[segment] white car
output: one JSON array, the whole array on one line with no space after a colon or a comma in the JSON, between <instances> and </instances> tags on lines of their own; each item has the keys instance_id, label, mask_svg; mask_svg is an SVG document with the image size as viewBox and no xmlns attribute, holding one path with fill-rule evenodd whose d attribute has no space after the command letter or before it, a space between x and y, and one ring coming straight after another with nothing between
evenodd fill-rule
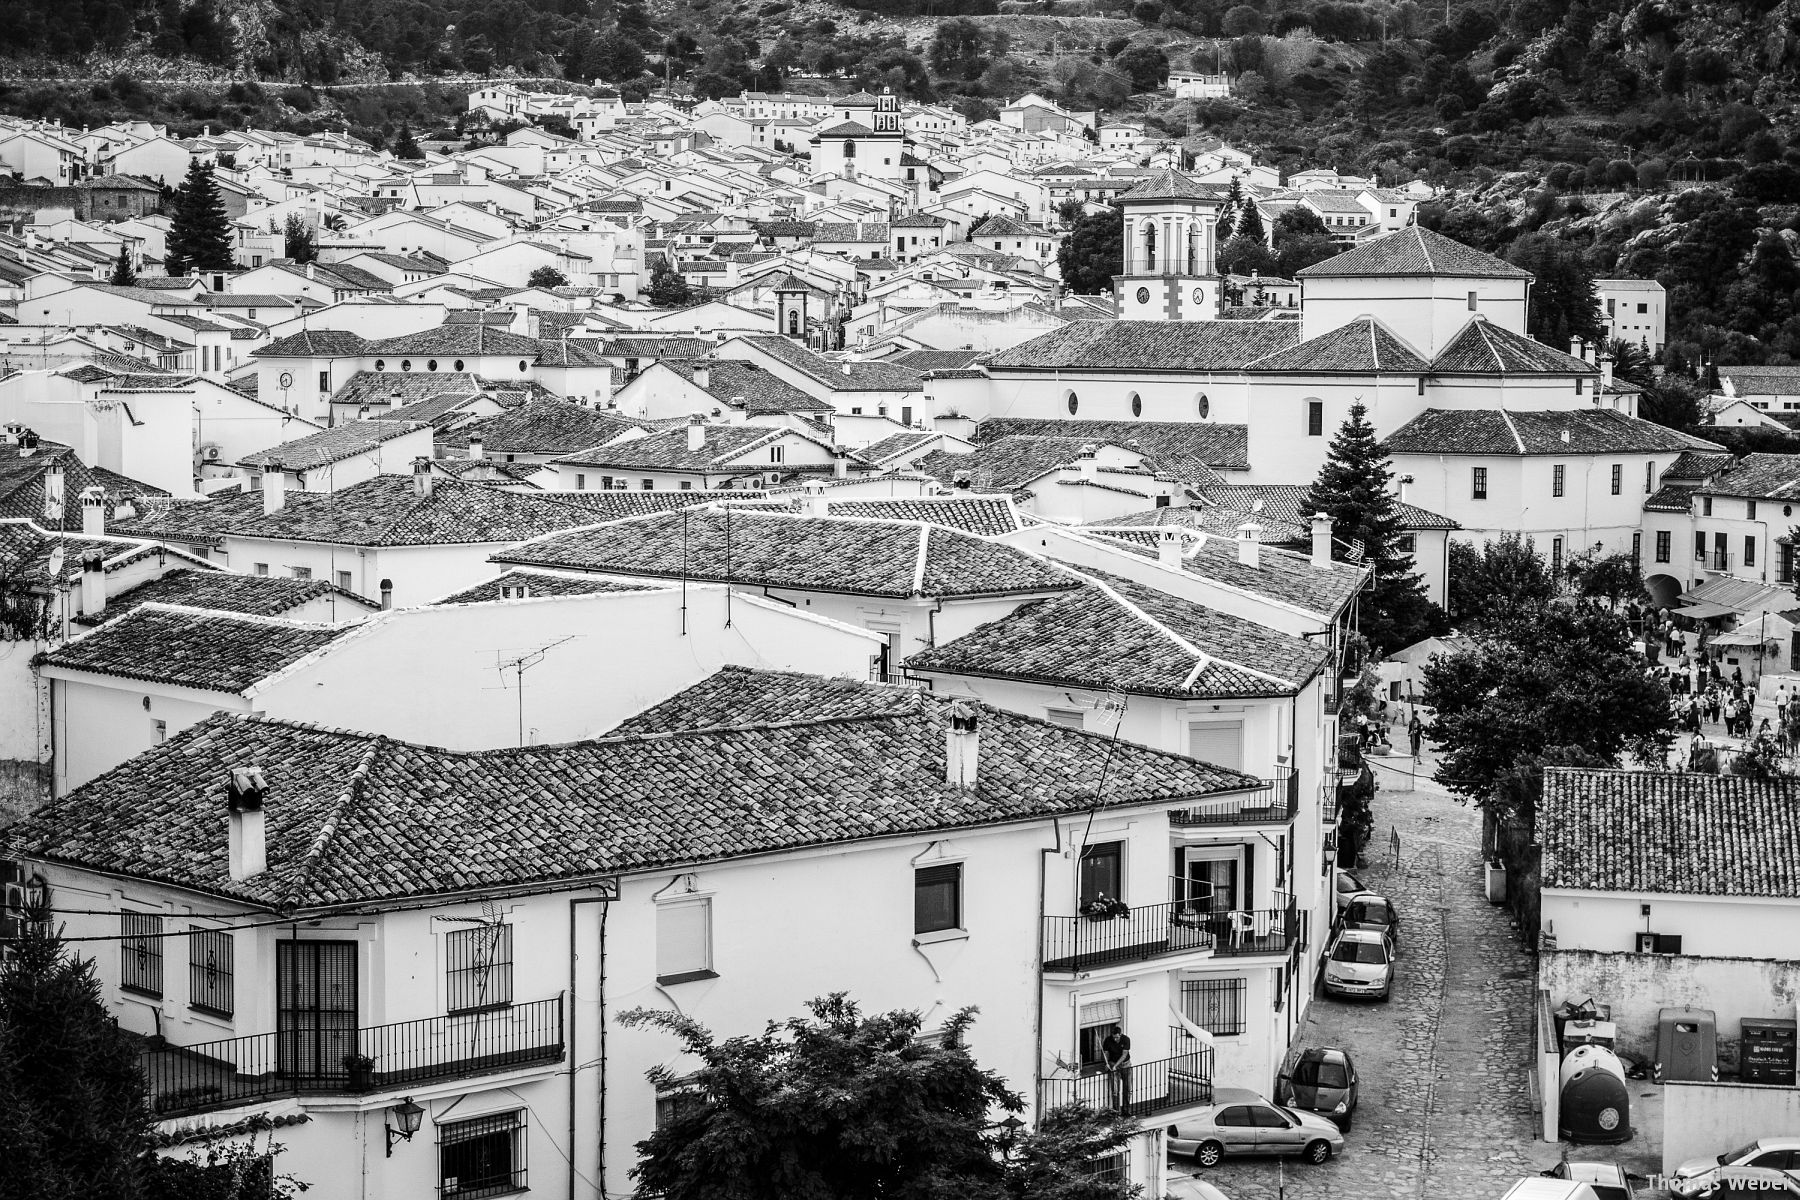
<instances>
[{"instance_id":1,"label":"white car","mask_svg":"<svg viewBox=\"0 0 1800 1200\"><path fill-rule=\"evenodd\" d=\"M1370 930L1347 929L1340 932L1330 945L1325 962L1324 989L1327 994L1346 997L1369 997L1385 1001L1391 997L1394 968L1393 945L1383 933Z\"/></svg>"},{"instance_id":2,"label":"white car","mask_svg":"<svg viewBox=\"0 0 1800 1200\"><path fill-rule=\"evenodd\" d=\"M1168 1127L1168 1149L1172 1155L1187 1157L1202 1168L1213 1168L1228 1155L1297 1155L1314 1164L1324 1163L1345 1148L1345 1138L1335 1124L1326 1118L1274 1105L1258 1094L1245 1089L1219 1088L1214 1093L1214 1104Z\"/></svg>"},{"instance_id":3,"label":"white car","mask_svg":"<svg viewBox=\"0 0 1800 1200\"><path fill-rule=\"evenodd\" d=\"M1714 1158L1698 1158L1682 1163L1667 1181L1671 1195L1680 1198L1754 1192L1779 1195L1800 1195L1800 1137L1762 1138Z\"/></svg>"}]
</instances>

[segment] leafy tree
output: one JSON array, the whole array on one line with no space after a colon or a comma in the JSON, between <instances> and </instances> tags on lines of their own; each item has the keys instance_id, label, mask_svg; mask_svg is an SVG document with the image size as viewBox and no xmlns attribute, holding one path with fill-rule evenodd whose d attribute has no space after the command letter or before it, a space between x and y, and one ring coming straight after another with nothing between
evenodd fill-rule
<instances>
[{"instance_id":1,"label":"leafy tree","mask_svg":"<svg viewBox=\"0 0 1800 1200\"><path fill-rule=\"evenodd\" d=\"M1267 21L1263 14L1256 8L1248 4L1239 4L1228 10L1223 16L1221 28L1225 36L1235 38L1250 35L1259 35L1267 32Z\"/></svg>"},{"instance_id":2,"label":"leafy tree","mask_svg":"<svg viewBox=\"0 0 1800 1200\"><path fill-rule=\"evenodd\" d=\"M1532 272L1536 278L1531 290L1527 332L1542 342L1565 350L1576 337L1595 344L1604 337L1605 326L1590 270L1585 266L1578 248L1553 235L1535 232L1516 239L1506 256L1510 262Z\"/></svg>"},{"instance_id":3,"label":"leafy tree","mask_svg":"<svg viewBox=\"0 0 1800 1200\"><path fill-rule=\"evenodd\" d=\"M932 71L942 78L954 78L971 81L979 78L989 65L988 53L989 40L982 26L964 16L940 22L927 51L927 61Z\"/></svg>"},{"instance_id":4,"label":"leafy tree","mask_svg":"<svg viewBox=\"0 0 1800 1200\"><path fill-rule=\"evenodd\" d=\"M1256 274L1268 275L1276 273L1277 258L1262 241L1239 234L1230 238L1221 249L1218 256L1218 269L1223 274L1245 275Z\"/></svg>"},{"instance_id":5,"label":"leafy tree","mask_svg":"<svg viewBox=\"0 0 1800 1200\"><path fill-rule=\"evenodd\" d=\"M566 276L555 267L543 266L533 270L528 278L527 285L534 288L556 288L569 286L569 282Z\"/></svg>"},{"instance_id":6,"label":"leafy tree","mask_svg":"<svg viewBox=\"0 0 1800 1200\"><path fill-rule=\"evenodd\" d=\"M419 161L425 158L424 152L418 145L408 123L403 123L400 128L393 152L395 158L402 160Z\"/></svg>"},{"instance_id":7,"label":"leafy tree","mask_svg":"<svg viewBox=\"0 0 1800 1200\"><path fill-rule=\"evenodd\" d=\"M1116 208L1080 216L1058 250L1058 262L1064 286L1074 294L1104 294L1111 290L1113 277L1123 272L1123 213Z\"/></svg>"},{"instance_id":8,"label":"leafy tree","mask_svg":"<svg viewBox=\"0 0 1800 1200\"><path fill-rule=\"evenodd\" d=\"M1114 61L1114 66L1129 78L1132 90L1138 92L1154 91L1162 87L1169 74L1169 63L1163 50L1154 46L1135 46L1120 54Z\"/></svg>"},{"instance_id":9,"label":"leafy tree","mask_svg":"<svg viewBox=\"0 0 1800 1200\"><path fill-rule=\"evenodd\" d=\"M1467 542L1451 541L1449 549L1448 611L1451 618L1462 623L1481 621L1516 607L1534 608L1548 603L1557 593L1556 583L1530 537L1510 532L1477 548Z\"/></svg>"},{"instance_id":10,"label":"leafy tree","mask_svg":"<svg viewBox=\"0 0 1800 1200\"><path fill-rule=\"evenodd\" d=\"M130 256L128 247L122 242L119 252L107 281L111 286L134 286L138 281L138 274Z\"/></svg>"},{"instance_id":11,"label":"leafy tree","mask_svg":"<svg viewBox=\"0 0 1800 1200\"><path fill-rule=\"evenodd\" d=\"M976 1195L1036 1200L1126 1200L1137 1189L1091 1177L1085 1168L1092 1157L1120 1148L1133 1136L1130 1119L1074 1107L1053 1111L1034 1134L1009 1147L992 1111L1017 1113L1024 1105L997 1074L979 1067L964 1042L975 1011L967 1008L949 1019L939 1045L920 1041L921 1016L909 1010L865 1016L842 993L810 1001L807 1015L768 1025L762 1034L719 1040L696 1020L664 1009L624 1013L622 1024L666 1030L700 1066L681 1080L686 1099L669 1121L638 1145L637 1191L678 1200L787 1200L791 1197L828 1197L832 1200L943 1200ZM649 1075L660 1087L675 1084L673 1072L658 1066Z\"/></svg>"},{"instance_id":12,"label":"leafy tree","mask_svg":"<svg viewBox=\"0 0 1800 1200\"><path fill-rule=\"evenodd\" d=\"M233 264L232 242L227 216L210 165L196 159L190 166L182 184L176 189L170 204L171 228L166 241L166 264L171 275L182 275L191 270L229 269Z\"/></svg>"},{"instance_id":13,"label":"leafy tree","mask_svg":"<svg viewBox=\"0 0 1800 1200\"><path fill-rule=\"evenodd\" d=\"M692 291L686 280L664 260L659 260L653 271L647 294L651 304L661 307L682 307L692 302Z\"/></svg>"},{"instance_id":14,"label":"leafy tree","mask_svg":"<svg viewBox=\"0 0 1800 1200\"><path fill-rule=\"evenodd\" d=\"M316 233L298 214L289 214L286 218L282 230L284 242L284 256L297 263L308 263L317 259Z\"/></svg>"},{"instance_id":15,"label":"leafy tree","mask_svg":"<svg viewBox=\"0 0 1800 1200\"><path fill-rule=\"evenodd\" d=\"M1363 404L1355 403L1330 445L1328 455L1304 502L1307 514L1324 513L1333 519L1333 557L1344 561L1356 550L1372 571L1371 589L1363 601L1361 629L1377 651L1394 652L1445 629L1444 613L1426 597L1422 578L1412 570L1412 556L1399 548L1402 525L1392 490L1393 474L1389 460L1378 441Z\"/></svg>"}]
</instances>

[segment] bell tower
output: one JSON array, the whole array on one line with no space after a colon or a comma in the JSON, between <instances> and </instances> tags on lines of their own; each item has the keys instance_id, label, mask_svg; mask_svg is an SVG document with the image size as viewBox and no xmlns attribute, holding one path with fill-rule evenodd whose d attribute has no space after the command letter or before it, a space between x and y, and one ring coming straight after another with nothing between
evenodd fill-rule
<instances>
[{"instance_id":1,"label":"bell tower","mask_svg":"<svg viewBox=\"0 0 1800 1200\"><path fill-rule=\"evenodd\" d=\"M809 288L790 272L777 282L774 289L777 301L777 332L804 345L808 342L807 305Z\"/></svg>"},{"instance_id":2,"label":"bell tower","mask_svg":"<svg viewBox=\"0 0 1800 1200\"><path fill-rule=\"evenodd\" d=\"M1215 271L1218 242L1217 221L1224 199L1224 190L1197 182L1175 170L1164 170L1121 195L1117 202L1124 215L1123 272L1113 280L1121 319L1177 321L1213 320L1219 316L1221 280Z\"/></svg>"}]
</instances>

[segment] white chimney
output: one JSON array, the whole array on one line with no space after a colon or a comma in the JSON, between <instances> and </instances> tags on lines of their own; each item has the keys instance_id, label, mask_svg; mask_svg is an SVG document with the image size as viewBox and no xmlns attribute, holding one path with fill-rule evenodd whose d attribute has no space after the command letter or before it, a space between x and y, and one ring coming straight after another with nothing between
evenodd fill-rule
<instances>
[{"instance_id":1,"label":"white chimney","mask_svg":"<svg viewBox=\"0 0 1800 1200\"><path fill-rule=\"evenodd\" d=\"M833 476L837 479L846 479L848 475L848 468L849 450L842 446L834 446L832 451L833 459Z\"/></svg>"},{"instance_id":2,"label":"white chimney","mask_svg":"<svg viewBox=\"0 0 1800 1200\"><path fill-rule=\"evenodd\" d=\"M1171 528L1162 528L1157 531L1157 562L1165 568L1178 571L1182 569L1182 540L1178 530Z\"/></svg>"},{"instance_id":3,"label":"white chimney","mask_svg":"<svg viewBox=\"0 0 1800 1200\"><path fill-rule=\"evenodd\" d=\"M271 466L265 469L262 475L263 508L265 515L279 511L284 507L287 482L286 472L283 468Z\"/></svg>"},{"instance_id":4,"label":"white chimney","mask_svg":"<svg viewBox=\"0 0 1800 1200\"><path fill-rule=\"evenodd\" d=\"M104 610L106 599L106 587L103 554L97 550L83 553L79 601L81 614L85 616L96 616Z\"/></svg>"},{"instance_id":5,"label":"white chimney","mask_svg":"<svg viewBox=\"0 0 1800 1200\"><path fill-rule=\"evenodd\" d=\"M267 867L264 807L267 785L260 768L233 768L228 786L229 872L233 881L242 881L263 873Z\"/></svg>"},{"instance_id":6,"label":"white chimney","mask_svg":"<svg viewBox=\"0 0 1800 1200\"><path fill-rule=\"evenodd\" d=\"M44 516L47 522L60 525L65 511L65 477L61 462L52 462L47 464L43 475L44 491Z\"/></svg>"},{"instance_id":7,"label":"white chimney","mask_svg":"<svg viewBox=\"0 0 1800 1200\"><path fill-rule=\"evenodd\" d=\"M706 432L704 420L701 416L695 415L690 418L687 428L686 445L690 452L702 450L706 443Z\"/></svg>"},{"instance_id":8,"label":"white chimney","mask_svg":"<svg viewBox=\"0 0 1800 1200\"><path fill-rule=\"evenodd\" d=\"M379 601L381 610L390 610L393 606L393 581L388 578L382 578L379 584Z\"/></svg>"},{"instance_id":9,"label":"white chimney","mask_svg":"<svg viewBox=\"0 0 1800 1200\"><path fill-rule=\"evenodd\" d=\"M312 281L315 277L315 265L311 262L307 262L306 267L305 276L308 281Z\"/></svg>"},{"instance_id":10,"label":"white chimney","mask_svg":"<svg viewBox=\"0 0 1800 1200\"><path fill-rule=\"evenodd\" d=\"M1330 515L1319 513L1310 518L1311 542L1312 547L1311 562L1315 568L1328 569L1331 564L1331 554L1333 522Z\"/></svg>"},{"instance_id":11,"label":"white chimney","mask_svg":"<svg viewBox=\"0 0 1800 1200\"><path fill-rule=\"evenodd\" d=\"M484 446L484 437L480 434L471 434L468 440L468 459L478 461L484 459L485 455Z\"/></svg>"},{"instance_id":12,"label":"white chimney","mask_svg":"<svg viewBox=\"0 0 1800 1200\"><path fill-rule=\"evenodd\" d=\"M1247 522L1237 527L1237 547L1239 564L1258 569L1260 565L1260 538L1263 527L1253 522Z\"/></svg>"},{"instance_id":13,"label":"white chimney","mask_svg":"<svg viewBox=\"0 0 1800 1200\"><path fill-rule=\"evenodd\" d=\"M1097 448L1092 442L1081 446L1076 464L1081 478L1092 479L1097 475Z\"/></svg>"},{"instance_id":14,"label":"white chimney","mask_svg":"<svg viewBox=\"0 0 1800 1200\"><path fill-rule=\"evenodd\" d=\"M97 486L90 486L81 492L82 515L82 531L85 537L103 537L105 532L105 516L106 496L104 490Z\"/></svg>"},{"instance_id":15,"label":"white chimney","mask_svg":"<svg viewBox=\"0 0 1800 1200\"><path fill-rule=\"evenodd\" d=\"M413 459L413 490L415 497L428 498L432 495L433 487L432 459L421 456Z\"/></svg>"},{"instance_id":16,"label":"white chimney","mask_svg":"<svg viewBox=\"0 0 1800 1200\"><path fill-rule=\"evenodd\" d=\"M844 360L841 365L841 372L843 376L847 378L852 375L852 363L848 360Z\"/></svg>"},{"instance_id":17,"label":"white chimney","mask_svg":"<svg viewBox=\"0 0 1800 1200\"><path fill-rule=\"evenodd\" d=\"M704 391L710 389L710 364L697 364L692 371L692 381L696 387Z\"/></svg>"},{"instance_id":18,"label":"white chimney","mask_svg":"<svg viewBox=\"0 0 1800 1200\"><path fill-rule=\"evenodd\" d=\"M829 516L828 502L825 497L825 483L813 479L804 485L805 496L803 502L802 510L806 516L823 518Z\"/></svg>"},{"instance_id":19,"label":"white chimney","mask_svg":"<svg viewBox=\"0 0 1800 1200\"><path fill-rule=\"evenodd\" d=\"M958 699L950 705L946 750L946 783L953 787L973 789L978 781L979 739L977 708L970 702Z\"/></svg>"},{"instance_id":20,"label":"white chimney","mask_svg":"<svg viewBox=\"0 0 1800 1200\"><path fill-rule=\"evenodd\" d=\"M1600 383L1601 390L1604 391L1612 386L1614 379L1614 361L1611 355L1602 354L1599 359Z\"/></svg>"}]
</instances>

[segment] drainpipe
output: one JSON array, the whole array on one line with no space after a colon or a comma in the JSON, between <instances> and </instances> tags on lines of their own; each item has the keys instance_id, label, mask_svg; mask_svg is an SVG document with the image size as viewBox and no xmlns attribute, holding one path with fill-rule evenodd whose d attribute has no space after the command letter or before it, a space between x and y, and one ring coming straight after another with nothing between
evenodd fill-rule
<instances>
[{"instance_id":1,"label":"drainpipe","mask_svg":"<svg viewBox=\"0 0 1800 1200\"><path fill-rule=\"evenodd\" d=\"M568 1091L568 1129L567 1144L570 1157L568 1183L568 1200L576 1200L576 1174L574 1163L579 1063L576 953L577 943L576 927L577 906L600 903L599 950L598 964L600 1046L598 1076L598 1160L597 1173L604 1193L606 1057L606 1017L604 1007L605 981L605 930L609 906L607 896L572 897L569 902L569 971L568 1054L570 1063Z\"/></svg>"},{"instance_id":2,"label":"drainpipe","mask_svg":"<svg viewBox=\"0 0 1800 1200\"><path fill-rule=\"evenodd\" d=\"M1063 853L1060 818L1053 817L1054 845L1039 851L1037 891L1037 920L1034 938L1035 1007L1033 1037L1034 1054L1032 1078L1033 1129L1040 1125L1044 1114L1042 1085L1045 1008L1044 1004L1043 953L1043 923L1047 916L1047 857Z\"/></svg>"}]
</instances>

